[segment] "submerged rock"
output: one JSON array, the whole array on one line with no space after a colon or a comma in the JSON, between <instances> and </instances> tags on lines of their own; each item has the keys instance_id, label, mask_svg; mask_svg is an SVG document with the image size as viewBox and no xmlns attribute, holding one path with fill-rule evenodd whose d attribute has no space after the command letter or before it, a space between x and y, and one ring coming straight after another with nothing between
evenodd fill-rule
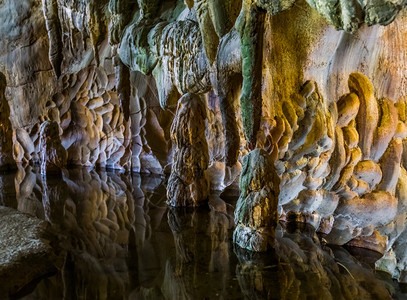
<instances>
[{"instance_id":1,"label":"submerged rock","mask_svg":"<svg viewBox=\"0 0 407 300\"><path fill-rule=\"evenodd\" d=\"M17 293L24 287L30 283L41 278L43 276L55 271L54 262L56 261L53 249L50 244L52 237L49 232L47 223L36 218L10 208L0 207L0 272L0 297L6 297Z\"/></svg>"}]
</instances>

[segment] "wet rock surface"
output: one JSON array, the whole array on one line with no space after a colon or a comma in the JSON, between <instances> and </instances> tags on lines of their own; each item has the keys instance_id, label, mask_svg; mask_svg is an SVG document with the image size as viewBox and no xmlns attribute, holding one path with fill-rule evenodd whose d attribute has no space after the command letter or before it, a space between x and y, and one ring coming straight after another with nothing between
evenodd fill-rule
<instances>
[{"instance_id":1,"label":"wet rock surface","mask_svg":"<svg viewBox=\"0 0 407 300\"><path fill-rule=\"evenodd\" d=\"M186 94L180 100L171 130L171 136L176 146L173 165L167 188L168 204L175 207L196 206L204 204L208 200L209 184L207 174L207 170L209 162L208 144L205 135L206 110L203 101L199 96L191 94Z\"/></svg>"},{"instance_id":2,"label":"wet rock surface","mask_svg":"<svg viewBox=\"0 0 407 300\"><path fill-rule=\"evenodd\" d=\"M1 224L0 233L0 294L3 299L7 299L9 295L15 294L32 282L37 281L43 277L55 272L56 255L51 243L55 238L49 229L49 224L39 219L11 208L0 206L0 220Z\"/></svg>"},{"instance_id":3,"label":"wet rock surface","mask_svg":"<svg viewBox=\"0 0 407 300\"><path fill-rule=\"evenodd\" d=\"M374 0L370 1L264 0L220 1L210 0L140 1L108 0L96 1L30 0L14 1L0 1L0 19L4 21L0 51L0 169L19 168L14 182L0 181L4 192L0 198L2 203L49 221L60 235L60 246L67 251L65 266L68 282L76 261L84 281L88 280L87 261L104 261L101 265L90 264L88 269L105 271L99 278L101 282L115 281L110 276L121 278L121 259L131 256L124 244L139 249L137 227L148 236L144 215L146 208L139 185L121 175L111 175L71 168L82 167L170 175L166 186L169 206L194 206L208 203L212 211L230 216L230 206L209 190L221 191L237 184L239 173L241 194L236 206L235 243L249 250L264 251L277 242L278 221L306 223L313 226L328 244L355 246L376 251L385 256L376 266L402 281L406 280L405 242L407 214L406 163L407 119L406 106L407 66L405 57L407 25L406 1ZM185 257L174 266L166 263L167 283L180 289L160 288L162 295L172 292L182 298L189 298L191 283L171 275L180 273L195 245L181 247L192 229L185 234L177 222L195 224L193 217L171 211L167 216L178 254ZM113 284L112 293L121 293L129 287L120 280ZM158 297L160 290L139 289L136 293ZM100 296L111 291L96 288L89 293ZM65 290L67 299L80 290ZM40 164L42 177L32 168ZM332 291L327 287L324 292L327 298ZM324 257L322 264L334 265ZM159 216L165 209L159 205ZM187 266L185 274L193 273Z\"/></svg>"},{"instance_id":4,"label":"wet rock surface","mask_svg":"<svg viewBox=\"0 0 407 300\"><path fill-rule=\"evenodd\" d=\"M244 157L240 181L241 194L236 210L236 230L235 243L246 249L260 252L266 249L252 245L250 231L262 227L254 222L269 225L262 229L265 236L276 227L275 219L311 224L318 232L322 233L329 244L348 245L370 249L388 255L393 254L393 247L406 227L404 188L405 165L403 159L403 142L405 132L402 120L405 113L404 106L385 98L378 100L372 82L361 73L351 73L348 80L349 92L339 99L337 103L328 103L321 95L315 82L307 81L293 98L295 101L282 103L282 114L275 117L275 126L264 139L267 151L257 150L250 152ZM266 200L263 204L260 199L272 199L278 195L278 203L268 212L269 205ZM255 187L267 188L275 193L272 197ZM400 278L400 269L394 267L393 274L396 278ZM266 157L275 163L266 164L258 156ZM403 259L393 256L394 264L402 263ZM270 177L273 172L277 173L277 182ZM255 203L262 203L256 211ZM243 226L249 226L250 230L243 230ZM253 237L259 245L261 239Z\"/></svg>"},{"instance_id":5,"label":"wet rock surface","mask_svg":"<svg viewBox=\"0 0 407 300\"><path fill-rule=\"evenodd\" d=\"M9 105L5 97L5 91L7 84L4 74L0 72L0 133L1 137L0 146L0 169L4 171L5 170L13 170L16 166L15 161L13 155L13 132L11 123L10 118L10 110Z\"/></svg>"},{"instance_id":6,"label":"wet rock surface","mask_svg":"<svg viewBox=\"0 0 407 300\"><path fill-rule=\"evenodd\" d=\"M267 152L260 150L254 150L245 156L243 163L239 186L241 193L236 205L235 216L236 227L233 238L235 243L241 247L251 251L264 252L273 248L275 239L275 228L278 222L278 215L277 211L278 205L278 190L280 181L275 170L273 161L271 157Z\"/></svg>"}]
</instances>

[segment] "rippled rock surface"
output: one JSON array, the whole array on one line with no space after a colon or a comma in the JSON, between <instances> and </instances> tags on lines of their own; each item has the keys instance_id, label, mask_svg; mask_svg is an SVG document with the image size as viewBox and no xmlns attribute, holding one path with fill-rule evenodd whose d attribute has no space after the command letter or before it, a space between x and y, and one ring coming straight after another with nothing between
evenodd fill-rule
<instances>
[{"instance_id":1,"label":"rippled rock surface","mask_svg":"<svg viewBox=\"0 0 407 300\"><path fill-rule=\"evenodd\" d=\"M202 209L182 213L164 206L210 206L210 220L227 217L227 231L217 225L206 227L217 232L200 236L204 247L208 242L226 249L227 242L224 238L235 225L235 244L253 251L273 250L284 262L285 247L278 234L280 222L297 222L311 225L325 244L370 249L383 255L375 267L402 281L406 282L407 168L407 78L406 49L407 17L405 0L224 0L137 0L73 0L0 0L0 18L3 22L0 49L0 170L18 168L18 175L9 174L1 180L1 203L31 214L50 223L58 238L57 246L64 259L54 285L74 281L70 274L79 274L81 286L63 290L65 299L82 292L93 273L95 284L89 284L90 297L114 297L130 291L139 297L165 297L170 294L182 298L199 297L191 287L197 283L187 278L201 265L189 266L194 257L201 257L190 237L206 218ZM139 269L140 250L158 228L172 235L176 260L165 263L165 274L147 288L141 287L138 273L127 274ZM151 204L147 199L143 180L105 171L113 169L125 172L160 174L167 190L157 182L152 190L159 189L164 200ZM218 195L237 186L239 174L241 194L237 204L226 202ZM324 296L334 293L328 281L335 277L341 283L341 274L333 269L330 279L325 280ZM322 259L317 269L334 267L329 257L315 249ZM384 297L382 292L366 290L367 296ZM309 263L306 252L300 244L299 256ZM292 292L314 296L313 289L297 292ZM357 286L353 290L364 297L364 292ZM40 164L42 175L34 170Z\"/></svg>"},{"instance_id":2,"label":"rippled rock surface","mask_svg":"<svg viewBox=\"0 0 407 300\"><path fill-rule=\"evenodd\" d=\"M405 228L405 143L407 138L405 57L407 25L406 1L374 0L370 1L264 0L217 1L213 0L139 1L112 0L90 1L34 0L10 1L0 2L0 18L5 21L2 30L4 43L0 44L1 168L14 168L16 162L24 166L42 164L43 173L74 166L171 175L168 186L169 204L173 206L196 206L207 201L208 190L221 190L236 184L245 155L255 149L261 149L270 155L280 178L279 192L274 183L266 182L278 197L278 211L281 219L293 219L311 224L326 235L327 241L340 245L348 243L390 253L391 247Z\"/></svg>"}]
</instances>

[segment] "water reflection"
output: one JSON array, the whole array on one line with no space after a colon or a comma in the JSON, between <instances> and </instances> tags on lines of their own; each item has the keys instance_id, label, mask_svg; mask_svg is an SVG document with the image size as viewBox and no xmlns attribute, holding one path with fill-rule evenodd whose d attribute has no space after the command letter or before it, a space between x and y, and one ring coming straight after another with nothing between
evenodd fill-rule
<instances>
[{"instance_id":1,"label":"water reflection","mask_svg":"<svg viewBox=\"0 0 407 300\"><path fill-rule=\"evenodd\" d=\"M388 299L402 297L397 285L389 277L374 272L374 262L377 258L373 252L353 253L343 248L324 245L311 227L292 224L288 226L282 224L278 227L276 247L273 253L253 254L232 245L233 221L233 206L237 198L227 199L227 205L216 195L212 195L211 206L197 209L183 209L167 208L165 201L165 179L161 177L135 176L75 169L66 171L62 174L44 177L29 167L19 169L15 175L1 175L0 182L3 192L0 198L1 204L13 207L48 221L56 233L55 252L60 258L57 274L42 280L22 299L356 299Z\"/></svg>"},{"instance_id":2,"label":"water reflection","mask_svg":"<svg viewBox=\"0 0 407 300\"><path fill-rule=\"evenodd\" d=\"M289 227L279 227L277 231L278 235L276 243L276 248L272 254L265 254L251 253L236 246L235 251L239 261L236 272L243 293L246 299L319 299L323 300L336 299L392 299L391 294L396 292L386 287L387 282L383 282L376 277L374 271L371 267L356 260L348 251L341 247L335 247L331 248L321 244L312 227L301 224L289 224ZM377 254L366 250L364 260Z\"/></svg>"}]
</instances>

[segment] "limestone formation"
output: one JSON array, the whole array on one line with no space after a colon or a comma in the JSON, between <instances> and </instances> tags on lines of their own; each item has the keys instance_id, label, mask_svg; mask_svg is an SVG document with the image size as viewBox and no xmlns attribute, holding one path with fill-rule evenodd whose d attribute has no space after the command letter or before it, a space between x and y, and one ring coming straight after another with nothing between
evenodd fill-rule
<instances>
[{"instance_id":1,"label":"limestone formation","mask_svg":"<svg viewBox=\"0 0 407 300\"><path fill-rule=\"evenodd\" d=\"M241 247L251 251L262 252L266 251L273 246L275 235L274 231L278 221L277 209L278 203L278 199L279 179L275 171L272 158L263 150L257 149L247 154L244 158L239 185L241 192L235 211L235 219L236 227L233 237L234 242Z\"/></svg>"},{"instance_id":2,"label":"limestone formation","mask_svg":"<svg viewBox=\"0 0 407 300\"><path fill-rule=\"evenodd\" d=\"M39 144L41 151L41 172L44 176L48 173L53 173L61 171L61 169L65 168L67 163L67 153L65 149L62 145L59 133L59 128L58 124L54 121L47 121L40 125L40 139Z\"/></svg>"},{"instance_id":3,"label":"limestone formation","mask_svg":"<svg viewBox=\"0 0 407 300\"><path fill-rule=\"evenodd\" d=\"M56 255L50 244L54 239L47 223L36 218L9 208L1 206L0 209L0 218L2 225L0 232L0 269L0 276L1 280L0 291L0 297L8 299L10 295L15 294L32 282L49 273L55 271Z\"/></svg>"},{"instance_id":4,"label":"limestone formation","mask_svg":"<svg viewBox=\"0 0 407 300\"><path fill-rule=\"evenodd\" d=\"M126 25L130 22L133 13L134 8L134 4L128 1L113 0L109 0L109 5L108 7L112 17L111 16L109 27L109 40L111 44L117 44L119 43Z\"/></svg>"},{"instance_id":5,"label":"limestone formation","mask_svg":"<svg viewBox=\"0 0 407 300\"><path fill-rule=\"evenodd\" d=\"M364 23L371 25L377 24L386 25L393 21L405 3L405 1L374 0L367 3L359 1L332 1L328 2L321 0L307 0L308 3L314 8L332 24L338 29L342 29L351 32L355 31Z\"/></svg>"},{"instance_id":6,"label":"limestone formation","mask_svg":"<svg viewBox=\"0 0 407 300\"><path fill-rule=\"evenodd\" d=\"M12 126L10 120L10 108L5 96L5 91L7 84L4 74L0 72L0 137L1 135L0 144L0 170L9 170L15 168L15 161L13 155L13 131Z\"/></svg>"},{"instance_id":7,"label":"limestone formation","mask_svg":"<svg viewBox=\"0 0 407 300\"><path fill-rule=\"evenodd\" d=\"M349 75L349 93L340 98L337 103L328 104L321 95L315 82L306 82L297 95L293 96L293 102L281 102L281 115L275 118L274 126L267 137L265 146L269 153L265 155L274 162L267 168L262 160L254 160L254 151L245 156L241 176L241 193L236 209L236 229L234 235L234 242L241 247L257 252L266 251L267 245L277 242L270 233L276 228L277 212L280 220L288 222L301 222L313 225L330 244L348 245L370 249L389 256L399 242L406 223L404 204L405 197L402 179L405 171L402 162L402 141L404 137L400 124L399 113L400 105L395 105L390 99L376 100L374 88L367 77L357 72ZM268 188L278 200L274 208L266 214L262 211L271 205L263 203L258 213L254 213L256 203L262 199L274 199L258 191L256 196L250 197L255 189L251 184L242 184L251 180L248 171L256 173L269 169L268 174L272 174L274 167L279 177L279 182ZM398 264L405 260L402 251L398 250L391 261L384 259L379 266L388 265L393 276L400 278L400 268ZM258 177L265 181L260 181L262 188L275 181L263 175ZM267 224L265 233L257 228L253 220Z\"/></svg>"},{"instance_id":8,"label":"limestone formation","mask_svg":"<svg viewBox=\"0 0 407 300\"><path fill-rule=\"evenodd\" d=\"M242 70L241 47L241 42L238 33L234 30L233 30L221 39L218 52L217 63L218 92L220 108L223 122L225 139L225 158L227 166L233 166L238 160L240 145L240 137L238 125L238 117L237 110L236 95L241 88L242 82L241 74Z\"/></svg>"},{"instance_id":9,"label":"limestone formation","mask_svg":"<svg viewBox=\"0 0 407 300\"><path fill-rule=\"evenodd\" d=\"M263 46L264 24L265 13L257 7L252 5L251 1L243 1L243 5L241 13L237 21L237 30L240 34L242 54L242 72L243 80L242 93L240 99L240 103L242 114L242 121L246 139L251 144L250 148L255 148L256 136L260 126L260 121L262 106L261 92L262 72L263 51L262 50Z\"/></svg>"},{"instance_id":10,"label":"limestone formation","mask_svg":"<svg viewBox=\"0 0 407 300\"><path fill-rule=\"evenodd\" d=\"M208 197L209 187L206 172L209 161L208 147L205 135L205 130L206 108L202 100L199 96L192 94L186 94L180 99L174 121L171 130L171 135L176 147L172 169L167 188L168 205L178 207L191 206L193 207L201 205L207 201Z\"/></svg>"},{"instance_id":11,"label":"limestone formation","mask_svg":"<svg viewBox=\"0 0 407 300\"><path fill-rule=\"evenodd\" d=\"M330 244L364 247L385 255L378 265L399 280L406 280L406 193L407 145L406 78L407 17L405 0L340 1L304 0L179 0L173 1L77 0L0 1L0 18L3 22L0 50L0 169L11 169L18 163L19 173L16 206L40 216L41 205L32 199L45 191L45 204L49 208L54 205L50 199L72 185L68 184L59 190L47 179L33 174L30 168L40 164L43 175L71 166L149 173L170 174L167 187L168 203L172 206L197 206L207 202L210 189L219 190L236 186L241 164L241 194L236 212L235 242L244 248L262 252L275 243L274 232L277 222L303 222L313 226ZM105 220L106 207L100 204L101 217L92 214L93 203L83 209L93 217L85 225L114 240L115 235L133 234L124 215L125 207L117 208L110 221L121 220L119 234L116 226ZM211 197L210 207L215 211L225 211L224 203ZM87 242L83 234L85 246L91 248L97 235ZM6 194L1 202L13 203ZM101 249L91 249L99 258Z\"/></svg>"}]
</instances>

